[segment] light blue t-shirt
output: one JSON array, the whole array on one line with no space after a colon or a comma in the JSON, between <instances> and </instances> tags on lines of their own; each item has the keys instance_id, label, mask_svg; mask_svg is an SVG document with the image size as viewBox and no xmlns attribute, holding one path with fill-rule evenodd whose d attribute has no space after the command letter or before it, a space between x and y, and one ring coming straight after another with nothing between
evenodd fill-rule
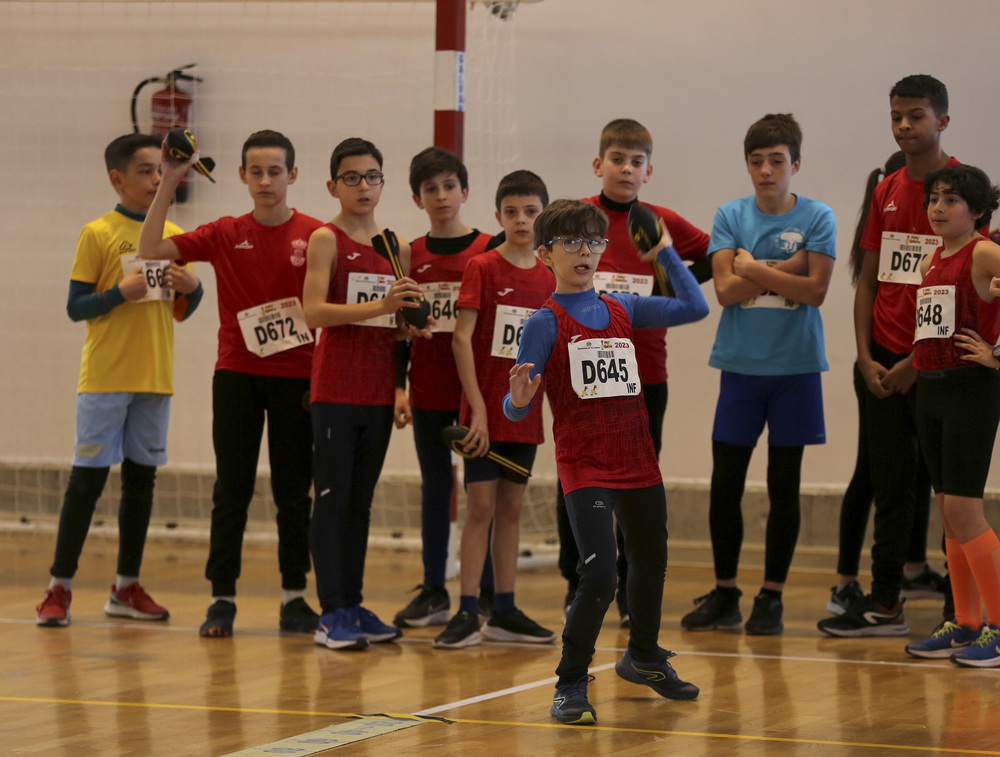
<instances>
[{"instance_id":1,"label":"light blue t-shirt","mask_svg":"<svg viewBox=\"0 0 1000 757\"><path fill-rule=\"evenodd\" d=\"M792 302L774 293L723 308L709 363L712 367L739 374L769 376L805 374L829 370L825 355L822 321L818 307ZM712 256L717 250L743 248L749 250L757 260L786 260L801 248L835 258L836 226L832 210L824 203L799 196L793 209L782 215L769 215L759 211L752 195L723 204L716 212L708 253Z\"/></svg>"}]
</instances>

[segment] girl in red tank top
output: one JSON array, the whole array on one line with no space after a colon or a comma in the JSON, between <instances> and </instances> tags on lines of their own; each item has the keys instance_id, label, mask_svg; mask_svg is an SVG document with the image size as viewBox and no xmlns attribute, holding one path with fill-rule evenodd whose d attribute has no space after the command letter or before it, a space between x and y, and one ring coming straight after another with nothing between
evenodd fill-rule
<instances>
[{"instance_id":1,"label":"girl in red tank top","mask_svg":"<svg viewBox=\"0 0 1000 757\"><path fill-rule=\"evenodd\" d=\"M917 293L915 365L920 371L917 381L917 429L941 512L950 577L955 600L956 619L944 623L929 639L907 645L906 652L918 657L948 658L955 664L968 667L1000 667L1000 542L983 515L983 496L1000 414L1000 367L993 348L998 332L1000 257L1000 246L980 236L977 230L1000 205L1000 191L980 169L962 165L943 168L928 175L924 181L925 205L931 226L944 245L922 262L923 283ZM985 604L987 624L981 623Z\"/></svg>"}]
</instances>

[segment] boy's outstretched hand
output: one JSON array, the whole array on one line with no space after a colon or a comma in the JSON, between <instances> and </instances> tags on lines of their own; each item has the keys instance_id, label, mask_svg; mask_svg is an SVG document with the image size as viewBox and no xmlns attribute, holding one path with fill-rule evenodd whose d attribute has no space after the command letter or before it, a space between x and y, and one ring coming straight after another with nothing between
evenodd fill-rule
<instances>
[{"instance_id":1,"label":"boy's outstretched hand","mask_svg":"<svg viewBox=\"0 0 1000 757\"><path fill-rule=\"evenodd\" d=\"M529 378L530 372L534 367L533 363L517 364L510 370L509 380L511 399L514 406L520 408L527 406L531 402L541 383L541 373L537 374L533 379Z\"/></svg>"}]
</instances>

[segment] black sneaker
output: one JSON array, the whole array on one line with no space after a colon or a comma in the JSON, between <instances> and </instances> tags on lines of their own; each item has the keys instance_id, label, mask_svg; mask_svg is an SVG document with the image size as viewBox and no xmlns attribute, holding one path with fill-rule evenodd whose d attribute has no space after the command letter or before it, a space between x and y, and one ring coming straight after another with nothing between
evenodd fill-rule
<instances>
[{"instance_id":1,"label":"black sneaker","mask_svg":"<svg viewBox=\"0 0 1000 757\"><path fill-rule=\"evenodd\" d=\"M649 686L663 697L676 700L695 700L701 691L698 687L690 683L682 681L667 660L676 654L668 651L665 658L658 662L645 663L634 661L627 650L615 665L616 673L623 679L630 682Z\"/></svg>"},{"instance_id":2,"label":"black sneaker","mask_svg":"<svg viewBox=\"0 0 1000 757\"><path fill-rule=\"evenodd\" d=\"M544 628L534 621L530 619L519 609L515 608L502 614L494 613L482 628L482 634L485 638L495 641L512 641L534 643L552 643L557 636L554 632Z\"/></svg>"},{"instance_id":3,"label":"black sneaker","mask_svg":"<svg viewBox=\"0 0 1000 757\"><path fill-rule=\"evenodd\" d=\"M233 635L233 623L236 613L236 607L235 603L223 600L217 600L208 608L205 621L199 629L199 636L207 638L227 638Z\"/></svg>"},{"instance_id":4,"label":"black sneaker","mask_svg":"<svg viewBox=\"0 0 1000 757\"><path fill-rule=\"evenodd\" d=\"M493 612L494 589L481 588L479 593L477 606L480 625L486 622Z\"/></svg>"},{"instance_id":5,"label":"black sneaker","mask_svg":"<svg viewBox=\"0 0 1000 757\"><path fill-rule=\"evenodd\" d=\"M435 638L433 645L436 648L456 649L479 644L481 640L480 627L478 616L470 614L464 611L460 611L450 619L444 631Z\"/></svg>"},{"instance_id":6,"label":"black sneaker","mask_svg":"<svg viewBox=\"0 0 1000 757\"><path fill-rule=\"evenodd\" d=\"M280 630L298 633L314 633L317 629L319 621L319 615L311 609L304 599L299 597L281 606L280 615Z\"/></svg>"},{"instance_id":7,"label":"black sneaker","mask_svg":"<svg viewBox=\"0 0 1000 757\"><path fill-rule=\"evenodd\" d=\"M900 636L908 634L909 628L903 613L903 605L901 601L890 607L878 604L869 595L862 604L856 605L844 614L821 620L817 625L819 630L831 636L844 637Z\"/></svg>"},{"instance_id":8,"label":"black sneaker","mask_svg":"<svg viewBox=\"0 0 1000 757\"><path fill-rule=\"evenodd\" d=\"M429 587L421 585L416 588L420 592L406 607L394 616L393 624L401 628L410 627L424 627L434 625L446 625L451 615L449 594L444 587Z\"/></svg>"},{"instance_id":9,"label":"black sneaker","mask_svg":"<svg viewBox=\"0 0 1000 757\"><path fill-rule=\"evenodd\" d=\"M708 594L695 599L693 603L700 604L697 608L683 617L681 621L682 628L689 631L726 630L739 629L743 620L739 608L739 599L742 595L741 590L726 588L715 588Z\"/></svg>"},{"instance_id":10,"label":"black sneaker","mask_svg":"<svg viewBox=\"0 0 1000 757\"><path fill-rule=\"evenodd\" d=\"M948 581L941 575L929 567L929 565L925 565L922 574L911 580L904 577L900 585L900 598L909 601L927 599L944 600L948 586Z\"/></svg>"},{"instance_id":11,"label":"black sneaker","mask_svg":"<svg viewBox=\"0 0 1000 757\"><path fill-rule=\"evenodd\" d=\"M846 612L854 605L863 603L865 596L860 584L856 581L852 581L842 588L838 588L837 586L831 587L831 597L826 606L828 611L835 615L840 615Z\"/></svg>"},{"instance_id":12,"label":"black sneaker","mask_svg":"<svg viewBox=\"0 0 1000 757\"><path fill-rule=\"evenodd\" d=\"M594 680L594 676L586 675L574 684L557 685L550 710L550 714L560 722L565 724L588 725L596 723L596 712L587 699L587 689L589 682Z\"/></svg>"},{"instance_id":13,"label":"black sneaker","mask_svg":"<svg viewBox=\"0 0 1000 757\"><path fill-rule=\"evenodd\" d=\"M748 635L777 635L782 633L783 629L782 617L783 611L783 606L781 598L762 592L754 598L754 606L750 617L745 625L745 630Z\"/></svg>"}]
</instances>

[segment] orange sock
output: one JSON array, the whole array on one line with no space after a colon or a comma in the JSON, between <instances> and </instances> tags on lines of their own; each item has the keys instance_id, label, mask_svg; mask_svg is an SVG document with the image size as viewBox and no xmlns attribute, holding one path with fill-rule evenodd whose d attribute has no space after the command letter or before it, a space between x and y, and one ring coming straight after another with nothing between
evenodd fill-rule
<instances>
[{"instance_id":1,"label":"orange sock","mask_svg":"<svg viewBox=\"0 0 1000 757\"><path fill-rule=\"evenodd\" d=\"M963 626L979 630L982 624L982 612L980 594L962 546L956 538L945 537L945 541L948 571L953 592L957 623Z\"/></svg>"},{"instance_id":2,"label":"orange sock","mask_svg":"<svg viewBox=\"0 0 1000 757\"><path fill-rule=\"evenodd\" d=\"M961 545L974 579L986 608L987 621L992 625L1000 626L1000 540L992 530L988 530L974 539Z\"/></svg>"}]
</instances>

